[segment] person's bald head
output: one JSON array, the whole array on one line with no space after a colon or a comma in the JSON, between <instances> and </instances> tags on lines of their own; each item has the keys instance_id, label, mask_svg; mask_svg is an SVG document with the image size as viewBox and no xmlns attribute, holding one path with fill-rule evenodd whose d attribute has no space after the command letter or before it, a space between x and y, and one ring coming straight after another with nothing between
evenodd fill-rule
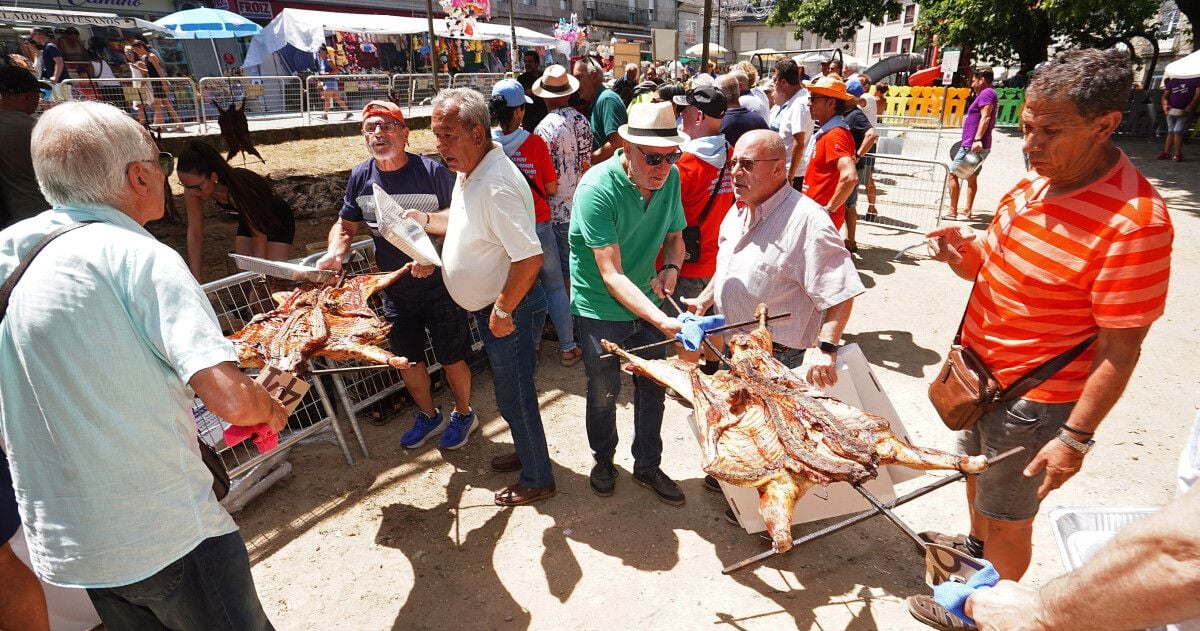
<instances>
[{"instance_id":1,"label":"person's bald head","mask_svg":"<svg viewBox=\"0 0 1200 631\"><path fill-rule=\"evenodd\" d=\"M731 165L731 174L735 198L753 208L758 207L787 184L786 177L786 150L782 139L772 130L754 130L744 134L739 140L734 148Z\"/></svg>"},{"instance_id":2,"label":"person's bald head","mask_svg":"<svg viewBox=\"0 0 1200 631\"><path fill-rule=\"evenodd\" d=\"M741 93L738 79L730 73L719 76L716 80L716 86L723 94L730 107L737 107L738 100Z\"/></svg>"}]
</instances>

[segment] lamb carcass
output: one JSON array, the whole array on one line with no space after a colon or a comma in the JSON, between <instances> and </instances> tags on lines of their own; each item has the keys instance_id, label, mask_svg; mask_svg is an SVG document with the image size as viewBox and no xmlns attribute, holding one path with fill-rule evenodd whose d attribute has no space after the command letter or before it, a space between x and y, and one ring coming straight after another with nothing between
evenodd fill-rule
<instances>
[{"instance_id":1,"label":"lamb carcass","mask_svg":"<svg viewBox=\"0 0 1200 631\"><path fill-rule=\"evenodd\" d=\"M349 277L336 285L305 283L290 292L276 293L273 297L279 305L276 309L256 316L240 330L228 337L234 344L239 357L239 365L244 368L259 368L270 365L294 374L306 372L309 358L319 356L341 361L357 360L375 364L387 364L396 368L408 367L407 361L376 345L386 340L391 325L380 319L366 302L369 297L389 285L410 270L406 266L396 271L384 274L369 274Z\"/></svg>"},{"instance_id":2,"label":"lamb carcass","mask_svg":"<svg viewBox=\"0 0 1200 631\"><path fill-rule=\"evenodd\" d=\"M766 307L758 306L759 326L753 332L733 336L729 341L731 369L708 376L679 359L647 360L638 357L605 340L601 342L604 349L629 361L625 370L644 375L688 398L693 404L701 435L702 469L716 478L734 485L756 488L759 494L759 509L777 552L785 552L793 546L790 528L795 504L812 486L841 482L860 483L874 478L881 465L898 464L917 469L952 469L970 473L982 472L987 465L985 456L968 457L910 445L896 437L885 419L857 409L806 383L773 357L771 337L765 325Z\"/></svg>"}]
</instances>

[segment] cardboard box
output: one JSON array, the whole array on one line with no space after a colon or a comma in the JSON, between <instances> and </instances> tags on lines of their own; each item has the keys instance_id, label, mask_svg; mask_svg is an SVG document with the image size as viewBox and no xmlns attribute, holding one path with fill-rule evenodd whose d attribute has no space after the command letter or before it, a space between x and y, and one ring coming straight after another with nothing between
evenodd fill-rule
<instances>
[{"instance_id":1,"label":"cardboard box","mask_svg":"<svg viewBox=\"0 0 1200 631\"><path fill-rule=\"evenodd\" d=\"M838 382L826 392L848 404L887 419L897 437L908 442L909 438L892 403L881 387L858 344L849 344L839 349L837 365ZM793 525L869 510L872 506L847 483L836 483L826 488L816 486L797 502L793 515ZM743 528L750 534L765 531L765 523L758 511L758 491L752 488L736 486L720 482L726 499ZM922 473L897 465L881 468L877 477L863 486L885 503L896 498L893 484L919 477ZM693 415L689 414L688 421L699 444L700 435ZM799 367L796 372L806 375L807 367Z\"/></svg>"}]
</instances>

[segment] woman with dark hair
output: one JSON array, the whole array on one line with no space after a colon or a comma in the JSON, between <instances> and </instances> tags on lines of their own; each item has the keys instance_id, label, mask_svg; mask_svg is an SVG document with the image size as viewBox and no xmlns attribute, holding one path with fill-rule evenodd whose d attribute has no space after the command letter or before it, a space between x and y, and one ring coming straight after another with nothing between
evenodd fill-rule
<instances>
[{"instance_id":1,"label":"woman with dark hair","mask_svg":"<svg viewBox=\"0 0 1200 631\"><path fill-rule=\"evenodd\" d=\"M504 79L494 85L489 107L493 124L493 138L526 178L534 201L536 230L543 252L543 263L539 275L549 303L549 314L557 335L560 347L560 360L563 366L574 366L582 357L582 350L574 340L573 325L566 285L563 276L548 198L558 191L558 178L548 146L542 138L521 128L527 104L533 102L525 94L523 86L515 79Z\"/></svg>"},{"instance_id":2,"label":"woman with dark hair","mask_svg":"<svg viewBox=\"0 0 1200 631\"><path fill-rule=\"evenodd\" d=\"M148 78L153 98L152 103L154 126L163 126L164 112L174 119L175 125L170 129L180 133L185 129L179 116L173 105L168 93L169 85L164 79L166 72L158 55L144 42L137 40L132 45L133 49L142 65Z\"/></svg>"},{"instance_id":3,"label":"woman with dark hair","mask_svg":"<svg viewBox=\"0 0 1200 631\"><path fill-rule=\"evenodd\" d=\"M204 142L194 141L178 157L177 175L185 190L185 201L187 213L187 256L189 268L196 277L200 279L202 259L204 203L210 199L219 207L236 213L239 219L234 249L235 253L273 260L288 260L295 233L295 217L290 205L275 193L269 180L247 169L231 167L215 149Z\"/></svg>"}]
</instances>

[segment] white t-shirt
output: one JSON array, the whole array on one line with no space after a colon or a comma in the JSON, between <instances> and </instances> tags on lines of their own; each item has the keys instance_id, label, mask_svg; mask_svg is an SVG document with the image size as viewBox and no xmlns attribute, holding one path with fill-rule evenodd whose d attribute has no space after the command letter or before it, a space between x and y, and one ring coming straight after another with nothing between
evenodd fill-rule
<instances>
[{"instance_id":1,"label":"white t-shirt","mask_svg":"<svg viewBox=\"0 0 1200 631\"><path fill-rule=\"evenodd\" d=\"M802 88L785 103L772 108L768 122L771 128L779 134L784 143L789 164L793 153L794 135L800 133L808 133L810 138L814 131L813 122L809 108L809 91ZM797 175L802 175L807 164L801 163Z\"/></svg>"},{"instance_id":2,"label":"white t-shirt","mask_svg":"<svg viewBox=\"0 0 1200 631\"><path fill-rule=\"evenodd\" d=\"M763 117L764 121L769 119L770 115L770 110L767 104L755 94L753 92L744 94L739 97L739 105L742 107Z\"/></svg>"},{"instance_id":3,"label":"white t-shirt","mask_svg":"<svg viewBox=\"0 0 1200 631\"><path fill-rule=\"evenodd\" d=\"M879 100L873 95L864 93L860 107L873 127L877 126L878 122L878 110Z\"/></svg>"},{"instance_id":4,"label":"white t-shirt","mask_svg":"<svg viewBox=\"0 0 1200 631\"><path fill-rule=\"evenodd\" d=\"M523 260L542 253L535 227L534 201L527 181L498 144L493 143L490 150L469 176L458 173L448 214L448 225L442 253L444 281L448 291L457 304L469 311L477 311L495 302L507 278L511 262Z\"/></svg>"}]
</instances>

